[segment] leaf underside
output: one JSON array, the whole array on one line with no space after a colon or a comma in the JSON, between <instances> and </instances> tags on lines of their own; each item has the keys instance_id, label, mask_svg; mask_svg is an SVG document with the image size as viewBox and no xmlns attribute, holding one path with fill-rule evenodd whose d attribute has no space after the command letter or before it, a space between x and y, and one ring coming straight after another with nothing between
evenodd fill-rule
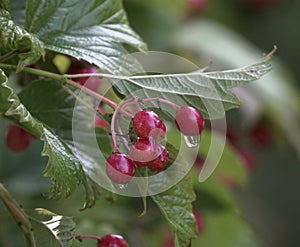
<instances>
[{"instance_id":1,"label":"leaf underside","mask_svg":"<svg viewBox=\"0 0 300 247\"><path fill-rule=\"evenodd\" d=\"M210 72L205 72L199 71L192 73L182 74L134 76L127 76L117 80L113 79L111 81L115 89L120 93L127 96L137 96L147 98L160 98L167 99L178 104L185 105L190 105L200 110L206 119L214 119L224 117L226 111L230 109L238 107L240 103L238 98L230 90L236 87L241 86L258 79L271 70L271 59L275 49L271 53L266 56L260 61L252 65L242 68L224 71Z\"/></svg>"}]
</instances>

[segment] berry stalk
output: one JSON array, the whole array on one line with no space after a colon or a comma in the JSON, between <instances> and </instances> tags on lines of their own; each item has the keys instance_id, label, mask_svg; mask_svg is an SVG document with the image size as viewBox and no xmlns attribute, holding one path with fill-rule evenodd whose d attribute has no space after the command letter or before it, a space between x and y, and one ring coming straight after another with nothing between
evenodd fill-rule
<instances>
[{"instance_id":1,"label":"berry stalk","mask_svg":"<svg viewBox=\"0 0 300 247\"><path fill-rule=\"evenodd\" d=\"M101 239L101 237L92 235L79 235L75 236L75 240L76 239L80 241L82 241L84 239L94 239L100 241Z\"/></svg>"}]
</instances>

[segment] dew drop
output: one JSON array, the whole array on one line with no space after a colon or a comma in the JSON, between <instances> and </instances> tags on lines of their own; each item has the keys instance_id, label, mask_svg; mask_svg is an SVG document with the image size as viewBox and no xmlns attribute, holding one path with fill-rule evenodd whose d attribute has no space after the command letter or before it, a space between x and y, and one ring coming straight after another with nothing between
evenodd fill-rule
<instances>
[{"instance_id":1,"label":"dew drop","mask_svg":"<svg viewBox=\"0 0 300 247\"><path fill-rule=\"evenodd\" d=\"M193 136L184 136L184 139L188 147L193 148L198 146L200 142L200 135L197 135Z\"/></svg>"},{"instance_id":2,"label":"dew drop","mask_svg":"<svg viewBox=\"0 0 300 247\"><path fill-rule=\"evenodd\" d=\"M126 184L117 184L116 187L121 190L125 190L128 186L128 183L124 183Z\"/></svg>"}]
</instances>

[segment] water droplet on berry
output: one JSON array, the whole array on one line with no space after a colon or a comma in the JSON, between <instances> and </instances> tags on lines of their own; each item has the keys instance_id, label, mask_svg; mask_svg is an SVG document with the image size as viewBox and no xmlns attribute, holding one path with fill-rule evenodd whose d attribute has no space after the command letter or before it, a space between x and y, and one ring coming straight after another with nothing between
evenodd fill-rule
<instances>
[{"instance_id":1,"label":"water droplet on berry","mask_svg":"<svg viewBox=\"0 0 300 247\"><path fill-rule=\"evenodd\" d=\"M200 141L200 135L197 135L193 136L184 136L184 140L185 140L187 146L191 148L197 147L199 145Z\"/></svg>"},{"instance_id":2,"label":"water droplet on berry","mask_svg":"<svg viewBox=\"0 0 300 247\"><path fill-rule=\"evenodd\" d=\"M124 190L128 187L128 183L124 183L126 184L118 184L116 185L118 189L123 190Z\"/></svg>"}]
</instances>

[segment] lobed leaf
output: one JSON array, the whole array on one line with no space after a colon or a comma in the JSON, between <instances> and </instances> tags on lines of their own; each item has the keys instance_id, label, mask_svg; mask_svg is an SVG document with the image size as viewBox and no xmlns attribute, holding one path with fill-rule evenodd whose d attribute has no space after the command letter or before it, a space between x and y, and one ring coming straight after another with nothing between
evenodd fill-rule
<instances>
[{"instance_id":1,"label":"lobed leaf","mask_svg":"<svg viewBox=\"0 0 300 247\"><path fill-rule=\"evenodd\" d=\"M82 59L94 64L104 70L115 73L121 69L123 61L119 59L127 53L122 44L127 44L141 50L146 50L146 45L134 31L130 28L122 5L122 1L108 0L94 0L90 1L72 0L52 0L48 1L28 0L27 2L25 28L31 32L37 34L42 41L45 42L45 47L50 50L69 55L78 59ZM129 58L128 64L132 64L133 60Z\"/></svg>"},{"instance_id":2,"label":"lobed leaf","mask_svg":"<svg viewBox=\"0 0 300 247\"><path fill-rule=\"evenodd\" d=\"M49 160L46 168L43 173L44 176L48 176L51 180L51 186L48 195L50 198L59 199L69 196L76 188L79 184L83 183L87 191L87 205L93 205L95 196L93 193L95 190L91 191L89 187L90 181L86 178L79 161L66 144L58 136L54 134L52 130L34 117L31 114L22 103L12 88L6 76L2 70L0 70L0 115L13 121L23 127L23 128L39 137L44 143L42 154L48 156ZM37 97L31 98L33 103Z\"/></svg>"},{"instance_id":3,"label":"lobed leaf","mask_svg":"<svg viewBox=\"0 0 300 247\"><path fill-rule=\"evenodd\" d=\"M56 159L67 164L64 166L53 165L47 167L43 174L55 178L60 178L60 181L66 180L67 186L62 183L57 184L54 182L51 188L49 196L52 197L56 195L56 190L61 191L64 186L71 189L70 192L82 182L86 192L86 199L84 208L91 207L95 202L99 195L99 187L91 178L94 174L93 168L98 161L96 158L91 156L90 153L99 153L99 147L106 157L111 153L112 149L110 138L107 132L99 128L92 132L80 131L82 143L82 149L75 148L73 141L73 114L75 107L76 99L65 91L61 84L55 80L35 80L18 95L23 103L36 119L51 128L52 136L48 135L48 140L56 139L60 142L53 141L60 144L57 147L58 153L53 153L50 149L51 157L56 157ZM91 114L88 112L93 110L92 115L96 112L92 109L87 110L84 106L84 109L78 110L83 120L80 124L87 125L93 127L93 122L87 122L86 115ZM90 146L89 140L93 139L93 133L99 143L96 147ZM76 157L79 155L85 158L86 163L82 164ZM72 167L63 159L72 160ZM63 194L57 196L62 197L68 196ZM58 189L57 186L63 186ZM68 191L64 190L65 194Z\"/></svg>"},{"instance_id":4,"label":"lobed leaf","mask_svg":"<svg viewBox=\"0 0 300 247\"><path fill-rule=\"evenodd\" d=\"M33 216L29 217L33 227L33 231L37 245L37 246L41 247L45 246L58 247L71 247L73 241L75 237L75 223L72 217L57 215L47 210L40 208L36 208Z\"/></svg>"},{"instance_id":5,"label":"lobed leaf","mask_svg":"<svg viewBox=\"0 0 300 247\"><path fill-rule=\"evenodd\" d=\"M197 71L192 73L178 74L149 75L121 77L119 80L111 80L111 81L118 92L124 95L141 96L141 93L145 97L159 97L170 100L177 103L179 98L184 104L191 105L197 108L203 113L206 118L211 118L211 119L223 117L226 111L232 108L239 106L239 99L232 93L230 89L237 87L258 79L271 70L271 59L274 52L273 50L271 53L255 64L242 68L232 70L213 72L209 72ZM173 97L176 95L177 99Z\"/></svg>"},{"instance_id":6,"label":"lobed leaf","mask_svg":"<svg viewBox=\"0 0 300 247\"><path fill-rule=\"evenodd\" d=\"M25 30L15 24L12 20L10 14L6 9L0 8L0 39L1 47L0 52L3 56L6 53L14 51L20 52L18 56L19 58L18 66L17 71L21 71L25 66L30 65L38 61L41 57L45 55L44 46L42 42L34 35L29 33Z\"/></svg>"},{"instance_id":7,"label":"lobed leaf","mask_svg":"<svg viewBox=\"0 0 300 247\"><path fill-rule=\"evenodd\" d=\"M66 145L62 140L45 127L44 130L44 134L41 138L45 144L42 153L43 156L49 156L49 162L46 168L41 175L51 178L52 183L47 197L54 199L64 198L70 195L84 179L84 174L80 162L77 158Z\"/></svg>"},{"instance_id":8,"label":"lobed leaf","mask_svg":"<svg viewBox=\"0 0 300 247\"><path fill-rule=\"evenodd\" d=\"M157 204L163 214L168 222L173 232L174 236L175 247L186 247L190 246L191 240L197 236L196 224L192 210L192 203L195 199L195 196L193 188L193 183L187 177L175 186L168 190L162 193L152 196L153 201Z\"/></svg>"}]
</instances>

